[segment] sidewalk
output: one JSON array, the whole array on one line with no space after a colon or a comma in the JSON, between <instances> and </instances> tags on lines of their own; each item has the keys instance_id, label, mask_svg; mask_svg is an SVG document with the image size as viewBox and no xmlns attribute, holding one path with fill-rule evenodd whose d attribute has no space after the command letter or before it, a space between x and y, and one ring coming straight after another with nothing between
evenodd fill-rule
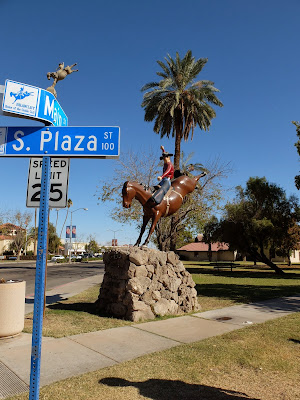
<instances>
[{"instance_id":1,"label":"sidewalk","mask_svg":"<svg viewBox=\"0 0 300 400\"><path fill-rule=\"evenodd\" d=\"M300 310L300 295L295 296L229 307L165 320L149 322L57 339L43 337L41 365L41 386L47 385L57 381L117 364L147 354L167 349L181 344L199 341L209 337L215 336L251 325L284 316ZM31 335L23 333L14 338L0 340L0 399L28 390L30 378ZM52 300L56 295L60 299L65 298L80 292L100 281L101 277L95 276L65 285L50 291Z\"/></svg>"}]
</instances>

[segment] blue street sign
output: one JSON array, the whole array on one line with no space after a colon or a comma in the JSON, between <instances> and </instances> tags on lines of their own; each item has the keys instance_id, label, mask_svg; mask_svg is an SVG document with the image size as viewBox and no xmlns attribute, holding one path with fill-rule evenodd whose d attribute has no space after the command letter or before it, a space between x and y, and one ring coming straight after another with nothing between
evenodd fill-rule
<instances>
[{"instance_id":1,"label":"blue street sign","mask_svg":"<svg viewBox=\"0 0 300 400\"><path fill-rule=\"evenodd\" d=\"M68 126L68 118L53 94L43 89L22 83L9 80L5 80L5 87L3 96L2 111L17 114L39 120L48 122L55 126Z\"/></svg>"},{"instance_id":2,"label":"blue street sign","mask_svg":"<svg viewBox=\"0 0 300 400\"><path fill-rule=\"evenodd\" d=\"M109 158L114 158L119 157L120 137L120 127L63 127L0 127L0 157L38 157L45 156L69 158L80 157Z\"/></svg>"}]
</instances>

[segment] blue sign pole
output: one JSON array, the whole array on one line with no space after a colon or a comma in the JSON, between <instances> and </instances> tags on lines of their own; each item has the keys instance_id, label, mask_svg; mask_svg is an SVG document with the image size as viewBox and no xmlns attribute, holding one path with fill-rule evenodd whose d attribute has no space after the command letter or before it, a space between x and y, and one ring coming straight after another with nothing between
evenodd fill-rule
<instances>
[{"instance_id":1,"label":"blue sign pole","mask_svg":"<svg viewBox=\"0 0 300 400\"><path fill-rule=\"evenodd\" d=\"M43 312L44 306L45 278L45 274L47 258L47 245L49 202L51 167L51 159L48 155L43 158L41 183L40 204L38 238L35 285L34 309L32 341L31 363L30 386L29 400L39 400L40 375L41 354L42 342Z\"/></svg>"}]
</instances>

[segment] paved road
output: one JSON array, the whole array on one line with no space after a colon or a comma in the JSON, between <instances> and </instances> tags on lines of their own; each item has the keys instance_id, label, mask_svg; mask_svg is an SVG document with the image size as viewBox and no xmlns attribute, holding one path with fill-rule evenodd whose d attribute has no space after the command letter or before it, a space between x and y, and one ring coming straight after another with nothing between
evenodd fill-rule
<instances>
[{"instance_id":1,"label":"paved road","mask_svg":"<svg viewBox=\"0 0 300 400\"><path fill-rule=\"evenodd\" d=\"M49 290L60 285L91 276L104 273L104 265L102 261L91 261L93 262L84 263L60 264L55 264L48 261L47 274L47 290ZM0 262L0 279L3 278L6 280L26 280L26 296L34 293L35 277L35 262L24 262L16 263Z\"/></svg>"}]
</instances>

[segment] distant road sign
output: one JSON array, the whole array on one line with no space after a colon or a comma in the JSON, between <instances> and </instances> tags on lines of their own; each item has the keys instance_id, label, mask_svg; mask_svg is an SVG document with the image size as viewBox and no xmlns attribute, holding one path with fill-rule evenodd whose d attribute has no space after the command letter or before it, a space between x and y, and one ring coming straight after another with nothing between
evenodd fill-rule
<instances>
[{"instance_id":1,"label":"distant road sign","mask_svg":"<svg viewBox=\"0 0 300 400\"><path fill-rule=\"evenodd\" d=\"M6 80L3 96L2 111L16 114L43 121L47 121L55 126L68 126L68 118L53 94L43 89L22 83L9 80Z\"/></svg>"},{"instance_id":2,"label":"distant road sign","mask_svg":"<svg viewBox=\"0 0 300 400\"><path fill-rule=\"evenodd\" d=\"M22 127L0 127L0 157L37 157L46 156L68 158L83 157L106 158L115 158L119 157L120 138L120 127Z\"/></svg>"},{"instance_id":3,"label":"distant road sign","mask_svg":"<svg viewBox=\"0 0 300 400\"><path fill-rule=\"evenodd\" d=\"M69 177L69 171L70 159L53 158L51 162L50 195L49 200L49 207L54 208L65 208L67 205L68 181ZM28 180L26 206L35 208L40 207L41 177L42 173L42 158L31 158L30 160Z\"/></svg>"}]
</instances>

